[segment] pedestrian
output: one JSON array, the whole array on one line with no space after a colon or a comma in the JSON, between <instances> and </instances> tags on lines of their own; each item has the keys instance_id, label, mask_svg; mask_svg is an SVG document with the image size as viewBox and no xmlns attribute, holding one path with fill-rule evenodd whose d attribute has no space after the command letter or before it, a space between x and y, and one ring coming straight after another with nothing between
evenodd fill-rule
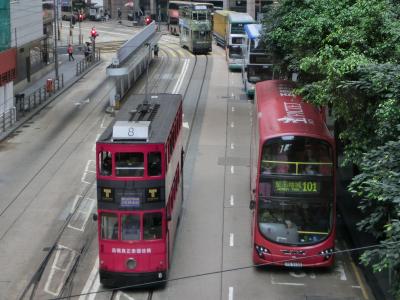
<instances>
[{"instance_id":1,"label":"pedestrian","mask_svg":"<svg viewBox=\"0 0 400 300\"><path fill-rule=\"evenodd\" d=\"M75 60L73 56L73 48L71 44L69 44L67 50L69 56L69 60L70 62L72 58L73 62Z\"/></svg>"},{"instance_id":2,"label":"pedestrian","mask_svg":"<svg viewBox=\"0 0 400 300\"><path fill-rule=\"evenodd\" d=\"M117 10L117 11L119 23L121 23L121 19L122 13L119 7Z\"/></svg>"}]
</instances>

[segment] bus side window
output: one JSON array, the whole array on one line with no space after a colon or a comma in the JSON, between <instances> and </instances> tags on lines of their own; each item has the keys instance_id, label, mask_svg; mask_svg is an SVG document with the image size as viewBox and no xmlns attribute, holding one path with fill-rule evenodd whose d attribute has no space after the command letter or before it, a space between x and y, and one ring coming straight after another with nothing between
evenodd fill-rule
<instances>
[{"instance_id":1,"label":"bus side window","mask_svg":"<svg viewBox=\"0 0 400 300\"><path fill-rule=\"evenodd\" d=\"M112 158L111 153L112 152L104 151L100 153L99 162L100 174L104 176L110 176L112 173Z\"/></svg>"},{"instance_id":2,"label":"bus side window","mask_svg":"<svg viewBox=\"0 0 400 300\"><path fill-rule=\"evenodd\" d=\"M161 154L160 152L151 152L149 153L148 154L148 176L160 176L162 173Z\"/></svg>"}]
</instances>

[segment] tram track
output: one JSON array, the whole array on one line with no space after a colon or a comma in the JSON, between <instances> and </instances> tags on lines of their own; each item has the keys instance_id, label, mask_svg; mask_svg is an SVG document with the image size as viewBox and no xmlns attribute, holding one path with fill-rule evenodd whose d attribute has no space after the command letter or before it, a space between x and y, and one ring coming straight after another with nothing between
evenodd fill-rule
<instances>
[{"instance_id":1,"label":"tram track","mask_svg":"<svg viewBox=\"0 0 400 300\"><path fill-rule=\"evenodd\" d=\"M28 299L32 300L37 299L37 290L41 283L42 277L48 265L55 253L59 250L58 246L61 239L65 233L67 227L83 200L88 194L95 184L95 180L88 185L78 201L72 213L70 213L61 226L59 231L56 236L46 255L35 272L31 277L26 287L18 299L23 300ZM93 240L96 236L96 226L92 226L89 230L85 231L85 240L78 251L74 251L78 254L69 272L66 280L61 290L60 296L67 298L71 297L73 292L74 278L76 274L78 267L90 246ZM195 97L195 109L190 120L190 127L188 136L184 146L185 152L189 148L193 125L196 120L196 114L198 109L207 72L208 62L208 57L205 55L205 62L199 91ZM84 126L86 121L91 117L93 112L107 99L103 97L79 124L67 138L63 142L51 157L44 163L42 168L49 164L52 158L73 136L76 132ZM169 65L170 57L166 54L167 59L160 63L156 69L152 73L151 81L160 82L162 75ZM198 67L198 57L196 54L195 62L190 74L188 83L183 94L183 99L185 99L192 83L192 79ZM174 81L172 77L163 89L166 93ZM110 299L117 299L117 290L112 290ZM148 290L147 300L153 299L153 290ZM173 74L177 74L180 64L176 63L173 69ZM76 147L77 147L87 138L88 132ZM68 160L69 156L64 159L63 164ZM154 91L156 84L154 84L151 90ZM177 50L167 46L177 53ZM34 176L39 176L39 172ZM70 155L74 152L73 150Z\"/></svg>"}]
</instances>

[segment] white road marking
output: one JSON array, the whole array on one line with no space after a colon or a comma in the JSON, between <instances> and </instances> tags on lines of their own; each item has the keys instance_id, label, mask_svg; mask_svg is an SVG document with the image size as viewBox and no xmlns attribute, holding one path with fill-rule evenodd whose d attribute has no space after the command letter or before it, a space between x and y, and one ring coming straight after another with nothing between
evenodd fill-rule
<instances>
[{"instance_id":1,"label":"white road marking","mask_svg":"<svg viewBox=\"0 0 400 300\"><path fill-rule=\"evenodd\" d=\"M234 174L234 166L231 166L231 173Z\"/></svg>"},{"instance_id":2,"label":"white road marking","mask_svg":"<svg viewBox=\"0 0 400 300\"><path fill-rule=\"evenodd\" d=\"M185 128L189 129L189 123L187 122L183 122L182 126Z\"/></svg>"},{"instance_id":3,"label":"white road marking","mask_svg":"<svg viewBox=\"0 0 400 300\"><path fill-rule=\"evenodd\" d=\"M361 287L359 286L354 286L354 285L350 287L357 289L361 289Z\"/></svg>"},{"instance_id":4,"label":"white road marking","mask_svg":"<svg viewBox=\"0 0 400 300\"><path fill-rule=\"evenodd\" d=\"M234 234L232 233L230 233L230 243L229 241L230 247L232 247L234 246Z\"/></svg>"},{"instance_id":5,"label":"white road marking","mask_svg":"<svg viewBox=\"0 0 400 300\"><path fill-rule=\"evenodd\" d=\"M234 196L232 195L230 195L230 205L233 206L234 206Z\"/></svg>"},{"instance_id":6,"label":"white road marking","mask_svg":"<svg viewBox=\"0 0 400 300\"><path fill-rule=\"evenodd\" d=\"M184 65L182 69L181 73L175 86L172 92L174 94L178 93L178 92L180 89L184 78L188 68L189 64L189 59L185 59Z\"/></svg>"},{"instance_id":7,"label":"white road marking","mask_svg":"<svg viewBox=\"0 0 400 300\"><path fill-rule=\"evenodd\" d=\"M99 291L100 286L100 282L99 275L98 273L94 281L92 291L94 292L90 294L88 300L93 300L95 299L97 294L96 292Z\"/></svg>"},{"instance_id":8,"label":"white road marking","mask_svg":"<svg viewBox=\"0 0 400 300\"><path fill-rule=\"evenodd\" d=\"M306 277L306 273L305 272L301 272L297 274L295 271L290 272L288 273L293 277L297 278L301 278Z\"/></svg>"},{"instance_id":9,"label":"white road marking","mask_svg":"<svg viewBox=\"0 0 400 300\"><path fill-rule=\"evenodd\" d=\"M235 112L235 108L236 107L232 106L232 112Z\"/></svg>"},{"instance_id":10,"label":"white road marking","mask_svg":"<svg viewBox=\"0 0 400 300\"><path fill-rule=\"evenodd\" d=\"M234 128L234 122L231 122L231 123L230 127L233 128Z\"/></svg>"},{"instance_id":11,"label":"white road marking","mask_svg":"<svg viewBox=\"0 0 400 300\"><path fill-rule=\"evenodd\" d=\"M343 262L339 260L337 263L336 268L335 266L335 271L340 274L340 280L345 281L347 280L347 277L343 266Z\"/></svg>"},{"instance_id":12,"label":"white road marking","mask_svg":"<svg viewBox=\"0 0 400 300\"><path fill-rule=\"evenodd\" d=\"M230 145L231 149L234 149L235 146L234 143L231 143L231 147Z\"/></svg>"},{"instance_id":13,"label":"white road marking","mask_svg":"<svg viewBox=\"0 0 400 300\"><path fill-rule=\"evenodd\" d=\"M231 287L229 287L228 300L233 300L233 295L234 289L231 285Z\"/></svg>"},{"instance_id":14,"label":"white road marking","mask_svg":"<svg viewBox=\"0 0 400 300\"><path fill-rule=\"evenodd\" d=\"M78 210L74 213L77 214L75 215L82 214L84 218L84 220L81 227L76 227L72 225L69 222L68 226L69 228L74 229L79 231L84 232L85 230L86 225L90 217L94 206L95 206L96 200L94 199L89 198L85 198L81 203ZM71 218L71 222L75 218Z\"/></svg>"},{"instance_id":15,"label":"white road marking","mask_svg":"<svg viewBox=\"0 0 400 300\"><path fill-rule=\"evenodd\" d=\"M303 286L305 285L304 283L300 283L284 282L275 282L274 278L271 274L271 284L278 285L296 286Z\"/></svg>"},{"instance_id":16,"label":"white road marking","mask_svg":"<svg viewBox=\"0 0 400 300\"><path fill-rule=\"evenodd\" d=\"M94 141L92 148L92 152L95 152L96 150L96 143L99 138L101 134L97 134L95 139L95 143Z\"/></svg>"},{"instance_id":17,"label":"white road marking","mask_svg":"<svg viewBox=\"0 0 400 300\"><path fill-rule=\"evenodd\" d=\"M88 160L87 164L86 165L85 170L81 178L81 181L82 183L91 184L91 182L86 181L86 177L88 174L89 173L96 173L96 171L95 171L90 170L90 167L93 167L93 166L90 166L94 164L94 168L96 170L95 168L96 164L95 163L97 163L93 160Z\"/></svg>"},{"instance_id":18,"label":"white road marking","mask_svg":"<svg viewBox=\"0 0 400 300\"><path fill-rule=\"evenodd\" d=\"M80 195L76 195L76 196L72 204L71 211L69 212L73 213L75 211L76 205L80 197L81 199L81 196Z\"/></svg>"},{"instance_id":19,"label":"white road marking","mask_svg":"<svg viewBox=\"0 0 400 300\"><path fill-rule=\"evenodd\" d=\"M100 127L101 128L105 128L108 126L105 126L106 115L104 115L101 122Z\"/></svg>"},{"instance_id":20,"label":"white road marking","mask_svg":"<svg viewBox=\"0 0 400 300\"><path fill-rule=\"evenodd\" d=\"M55 257L48 277L44 287L44 291L49 294L56 296L58 296L64 284L65 278L70 267L76 255L75 254L73 250L69 248L62 245L57 245L57 248ZM71 255L70 259L66 265L65 268L61 268L57 266L58 261L60 258L60 253L63 251L70 251ZM50 286L56 271L62 272L63 273L61 279L59 279L59 283L56 289L57 290L50 290Z\"/></svg>"},{"instance_id":21,"label":"white road marking","mask_svg":"<svg viewBox=\"0 0 400 300\"><path fill-rule=\"evenodd\" d=\"M86 300L87 296L86 294L88 293L93 284L97 274L98 274L99 262L98 256L93 267L93 268L89 276L81 293L82 294L79 298L79 300Z\"/></svg>"}]
</instances>

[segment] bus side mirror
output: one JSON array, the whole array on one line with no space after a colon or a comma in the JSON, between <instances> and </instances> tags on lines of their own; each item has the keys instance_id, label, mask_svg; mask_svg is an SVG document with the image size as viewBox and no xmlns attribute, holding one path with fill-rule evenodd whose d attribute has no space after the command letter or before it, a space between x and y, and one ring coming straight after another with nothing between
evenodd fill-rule
<instances>
[{"instance_id":1,"label":"bus side mirror","mask_svg":"<svg viewBox=\"0 0 400 300\"><path fill-rule=\"evenodd\" d=\"M97 221L98 220L98 216L95 212L92 217L93 221Z\"/></svg>"},{"instance_id":2,"label":"bus side mirror","mask_svg":"<svg viewBox=\"0 0 400 300\"><path fill-rule=\"evenodd\" d=\"M249 209L252 210L255 208L255 201L253 200L251 200L249 205Z\"/></svg>"}]
</instances>

